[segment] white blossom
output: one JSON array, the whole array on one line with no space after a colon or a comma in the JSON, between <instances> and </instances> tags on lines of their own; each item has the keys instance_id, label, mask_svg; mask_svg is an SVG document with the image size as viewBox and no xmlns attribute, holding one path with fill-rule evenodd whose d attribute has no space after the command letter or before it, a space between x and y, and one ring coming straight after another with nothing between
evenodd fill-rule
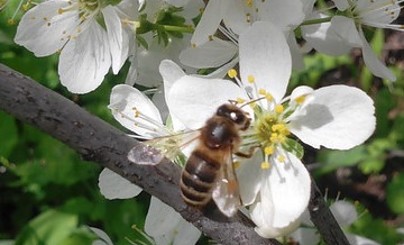
<instances>
[{"instance_id":1,"label":"white blossom","mask_svg":"<svg viewBox=\"0 0 404 245\"><path fill-rule=\"evenodd\" d=\"M374 1L362 0L333 0L339 11L337 15L333 16L330 23L322 23L318 25L308 26L302 28L303 36L309 44L319 51L333 55L339 55L344 53L353 47L361 48L364 61L369 70L376 76L387 79L391 81L395 81L396 77L374 53L370 45L366 39L363 28L367 26L370 27L383 28L403 31L403 25L391 23L398 18L402 7L399 5L402 0L397 1L385 0ZM314 13L312 17L328 17L324 14Z\"/></svg>"},{"instance_id":2,"label":"white blossom","mask_svg":"<svg viewBox=\"0 0 404 245\"><path fill-rule=\"evenodd\" d=\"M269 22L257 21L247 31L240 35L239 41L240 55L240 79L234 70L229 71L229 76L235 79L236 83L221 79L209 79L186 75L178 76L173 84L171 74L180 72L180 68L171 61L163 61L160 70L164 79L172 84L166 95L167 104L172 115L179 119L186 127L198 129L214 112L218 106L229 101L247 101L261 98L252 109L247 107L242 109L253 110L254 120L251 129L244 138L245 144L260 145L261 149L250 159L243 162L237 172L243 204L249 206L250 216L257 226L256 230L262 237L276 237L290 232L298 227L300 218L307 206L310 195L310 177L300 158L299 144L290 137L292 133L305 143L317 148L323 146L334 149L348 149L362 143L371 135L375 127L374 109L372 100L363 92L356 88L340 85L326 87L316 90L306 87L297 87L290 96L284 97L291 72L291 57L286 40L281 30Z\"/></svg>"},{"instance_id":3,"label":"white blossom","mask_svg":"<svg viewBox=\"0 0 404 245\"><path fill-rule=\"evenodd\" d=\"M133 41L134 31L127 25L127 21L137 18L138 0L124 0L117 5L102 5L98 0L49 0L41 3L28 11L22 18L18 26L15 38L15 42L25 47L39 57L46 56L60 52L58 71L61 83L70 91L74 93L87 93L97 88L102 82L111 67L114 74L117 74L127 58ZM105 27L98 22L101 15Z\"/></svg>"}]
</instances>

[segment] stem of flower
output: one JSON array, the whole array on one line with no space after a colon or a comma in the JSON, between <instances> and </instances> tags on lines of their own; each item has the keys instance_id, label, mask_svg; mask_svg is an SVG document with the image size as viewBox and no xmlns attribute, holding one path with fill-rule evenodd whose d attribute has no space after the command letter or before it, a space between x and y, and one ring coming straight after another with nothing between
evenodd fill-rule
<instances>
[{"instance_id":1,"label":"stem of flower","mask_svg":"<svg viewBox=\"0 0 404 245\"><path fill-rule=\"evenodd\" d=\"M192 33L194 32L194 28L191 26L178 26L164 25L160 25L167 31L172 31L186 33Z\"/></svg>"},{"instance_id":2,"label":"stem of flower","mask_svg":"<svg viewBox=\"0 0 404 245\"><path fill-rule=\"evenodd\" d=\"M326 18L313 19L304 21L301 25L301 26L308 25L312 25L319 24L323 23L330 22L332 17L324 17Z\"/></svg>"}]
</instances>

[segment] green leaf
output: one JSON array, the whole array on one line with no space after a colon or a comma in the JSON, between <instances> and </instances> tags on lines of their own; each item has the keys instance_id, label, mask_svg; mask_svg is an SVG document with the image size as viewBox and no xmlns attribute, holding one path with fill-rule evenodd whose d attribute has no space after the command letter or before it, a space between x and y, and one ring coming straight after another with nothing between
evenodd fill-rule
<instances>
[{"instance_id":1,"label":"green leaf","mask_svg":"<svg viewBox=\"0 0 404 245\"><path fill-rule=\"evenodd\" d=\"M369 158L371 159L366 159L366 160L361 162L358 166L359 169L365 174L377 173L378 172L384 167L384 160L376 158Z\"/></svg>"},{"instance_id":2,"label":"green leaf","mask_svg":"<svg viewBox=\"0 0 404 245\"><path fill-rule=\"evenodd\" d=\"M304 154L304 149L302 145L297 142L297 141L290 138L286 138L282 145L283 148L290 153L294 154L297 158L302 159L302 158Z\"/></svg>"},{"instance_id":3,"label":"green leaf","mask_svg":"<svg viewBox=\"0 0 404 245\"><path fill-rule=\"evenodd\" d=\"M16 240L16 245L21 244L27 245L48 244L60 244L77 228L78 222L78 216L71 214L63 213L56 210L48 210L29 222L27 226L25 226L22 232L18 236Z\"/></svg>"},{"instance_id":4,"label":"green leaf","mask_svg":"<svg viewBox=\"0 0 404 245\"><path fill-rule=\"evenodd\" d=\"M389 133L391 129L391 121L389 120L389 116L388 116L390 112L395 105L395 102L392 95L391 94L387 89L383 89L378 92L375 100L376 116L376 122L377 128L376 126L375 136L378 137L386 137Z\"/></svg>"},{"instance_id":5,"label":"green leaf","mask_svg":"<svg viewBox=\"0 0 404 245\"><path fill-rule=\"evenodd\" d=\"M330 150L323 150L319 152L317 160L323 164L315 173L316 175L320 175L328 173L337 169L341 167L354 166L367 157L366 147L362 145L346 151Z\"/></svg>"},{"instance_id":6,"label":"green leaf","mask_svg":"<svg viewBox=\"0 0 404 245\"><path fill-rule=\"evenodd\" d=\"M2 141L1 143L0 152L0 156L3 156L7 158L12 151L13 149L16 145L18 140L18 136L17 127L14 119L3 112L0 112L0 133Z\"/></svg>"},{"instance_id":7,"label":"green leaf","mask_svg":"<svg viewBox=\"0 0 404 245\"><path fill-rule=\"evenodd\" d=\"M395 213L400 214L404 214L404 173L401 173L395 176L394 176L392 180L387 187L387 202L389 206Z\"/></svg>"}]
</instances>

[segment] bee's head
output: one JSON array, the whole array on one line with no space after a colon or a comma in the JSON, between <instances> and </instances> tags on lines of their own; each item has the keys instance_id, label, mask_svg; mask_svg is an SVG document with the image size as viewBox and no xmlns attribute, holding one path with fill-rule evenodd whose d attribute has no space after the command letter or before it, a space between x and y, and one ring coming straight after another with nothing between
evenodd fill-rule
<instances>
[{"instance_id":1,"label":"bee's head","mask_svg":"<svg viewBox=\"0 0 404 245\"><path fill-rule=\"evenodd\" d=\"M236 124L239 128L241 130L245 130L249 127L251 119L249 118L247 113L235 105L231 104L223 104L217 109L216 114L218 116L224 117L230 120Z\"/></svg>"}]
</instances>

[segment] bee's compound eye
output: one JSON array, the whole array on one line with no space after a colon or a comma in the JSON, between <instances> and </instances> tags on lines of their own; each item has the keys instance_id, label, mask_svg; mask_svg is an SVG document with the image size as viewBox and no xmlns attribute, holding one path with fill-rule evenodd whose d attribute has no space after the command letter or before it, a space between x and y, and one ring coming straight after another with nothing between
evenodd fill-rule
<instances>
[{"instance_id":1,"label":"bee's compound eye","mask_svg":"<svg viewBox=\"0 0 404 245\"><path fill-rule=\"evenodd\" d=\"M221 116L222 116L226 117L228 113L228 107L227 109L226 105L223 105L219 107L216 112L216 115Z\"/></svg>"},{"instance_id":2,"label":"bee's compound eye","mask_svg":"<svg viewBox=\"0 0 404 245\"><path fill-rule=\"evenodd\" d=\"M236 112L230 112L230 119L234 121L234 122L238 122L237 121L239 118Z\"/></svg>"}]
</instances>

